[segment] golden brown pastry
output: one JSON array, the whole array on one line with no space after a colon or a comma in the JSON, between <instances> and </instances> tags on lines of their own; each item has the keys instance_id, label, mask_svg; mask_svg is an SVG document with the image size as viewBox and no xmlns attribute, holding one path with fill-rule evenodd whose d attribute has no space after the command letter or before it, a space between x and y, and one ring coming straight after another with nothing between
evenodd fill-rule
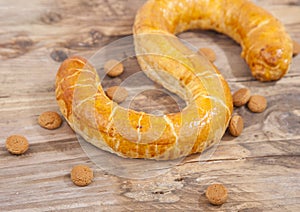
<instances>
[{"instance_id":1,"label":"golden brown pastry","mask_svg":"<svg viewBox=\"0 0 300 212\"><path fill-rule=\"evenodd\" d=\"M264 81L279 80L288 70L290 65L293 52L293 44L283 25L274 17L268 12L247 0L217 0L213 1L201 0L150 0L145 3L136 16L134 27L134 34L147 34L151 33L167 35L171 36L189 29L201 29L214 30L229 36L242 46L242 51L241 56L245 59L249 66L253 76L259 80ZM142 40L138 45L143 47Z\"/></svg>"},{"instance_id":2,"label":"golden brown pastry","mask_svg":"<svg viewBox=\"0 0 300 212\"><path fill-rule=\"evenodd\" d=\"M162 160L175 159L194 153L200 152L213 143L220 140L226 129L232 113L232 98L228 85L217 69L203 56L192 51L183 44L174 34L193 28L214 29L229 35L243 46L242 55L250 65L253 75L261 80L274 80L279 78L287 71L291 56L291 42L282 25L267 12L245 0L223 1L185 0L150 0L138 11L133 28L135 48L140 66L146 75L169 90L177 94L187 102L187 106L180 112L158 116L123 108L109 99L105 94L96 71L83 57L72 57L63 62L57 74L56 83L56 97L62 113L72 128L89 142L102 149L124 157Z\"/></svg>"},{"instance_id":3,"label":"golden brown pastry","mask_svg":"<svg viewBox=\"0 0 300 212\"><path fill-rule=\"evenodd\" d=\"M180 86L187 86L186 91L192 92L189 97L188 106L178 113L167 114L163 116L157 116L132 110L128 110L120 106L108 98L102 88L96 71L84 58L78 57L72 57L63 62L57 74L56 83L56 95L58 103L62 113L72 128L89 142L98 147L104 150L115 153L123 157L138 158L145 158L161 160L173 159L188 155L193 153L202 151L213 142L219 140L226 129L232 110L232 101L229 88L220 74L216 72L215 68L207 62L209 69L202 69L206 72L210 72L213 74L205 73L204 79L201 79L191 72L182 66L180 71L178 77L183 79ZM197 55L205 61L208 60Z\"/></svg>"}]
</instances>

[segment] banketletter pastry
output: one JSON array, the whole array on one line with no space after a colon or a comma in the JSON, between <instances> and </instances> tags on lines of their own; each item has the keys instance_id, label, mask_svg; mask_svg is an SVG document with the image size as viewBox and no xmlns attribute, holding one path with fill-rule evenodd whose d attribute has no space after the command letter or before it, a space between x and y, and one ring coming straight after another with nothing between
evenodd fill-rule
<instances>
[{"instance_id":1,"label":"banketletter pastry","mask_svg":"<svg viewBox=\"0 0 300 212\"><path fill-rule=\"evenodd\" d=\"M274 17L263 9L246 0L148 0L137 13L133 28L135 48L139 64L146 75L153 80L178 95L186 101L187 105L181 112L158 116L121 107L106 96L95 68L85 59L77 56L69 58L63 62L58 71L56 81L56 93L57 101L63 115L71 127L87 141L103 150L116 154L123 157L162 160L176 159L194 153L202 152L205 148L220 140L226 129L232 113L232 97L228 85L215 66L208 61L203 55L196 53L183 44L175 35L190 29L211 29L225 34L229 36L242 46L242 56L248 64L254 77L261 81L279 80L288 70L292 56L292 42L283 25Z\"/></svg>"}]
</instances>

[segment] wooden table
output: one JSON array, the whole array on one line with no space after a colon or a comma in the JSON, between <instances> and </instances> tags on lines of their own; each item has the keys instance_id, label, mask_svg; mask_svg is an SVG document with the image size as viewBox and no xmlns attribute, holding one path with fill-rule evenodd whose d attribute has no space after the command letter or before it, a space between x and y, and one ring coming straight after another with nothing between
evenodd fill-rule
<instances>
[{"instance_id":1,"label":"wooden table","mask_svg":"<svg viewBox=\"0 0 300 212\"><path fill-rule=\"evenodd\" d=\"M124 211L128 210L175 211L187 210L214 211L300 211L300 146L300 56L294 58L290 71L284 78L277 82L265 83L257 82L251 77L248 67L240 57L241 48L234 41L223 35L214 32L192 31L183 33L179 36L197 47L209 46L217 52L216 64L229 83L233 92L242 87L249 87L251 92L265 96L268 101L268 108L264 113L254 114L244 107L234 110L244 118L245 128L241 136L235 138L226 133L211 156L199 161L199 155L187 158L161 175L146 179L127 179L112 174L93 163L82 149L75 134L65 122L59 129L51 131L41 128L37 122L38 115L47 110L59 111L55 98L54 89L55 75L61 61L68 56L76 54L90 58L97 50L109 43L130 34L136 10L144 2L137 0L72 0L34 0L28 1L18 0L4 1L0 2L0 132L0 211L58 211L62 210L73 211ZM271 12L284 23L292 38L300 43L300 0L258 0L257 3ZM86 164L93 168L95 176L94 182L86 187L77 187L71 182L69 174L72 167L77 164ZM206 187L213 182L223 183L229 189L229 200L220 207L210 205L204 195ZM11 156L4 148L5 139L12 134L20 134L26 136L30 143L30 149L24 156ZM150 97L156 105L160 105L165 99ZM127 74L139 69L136 64L126 69ZM120 83L125 77L112 80L111 84Z\"/></svg>"}]
</instances>

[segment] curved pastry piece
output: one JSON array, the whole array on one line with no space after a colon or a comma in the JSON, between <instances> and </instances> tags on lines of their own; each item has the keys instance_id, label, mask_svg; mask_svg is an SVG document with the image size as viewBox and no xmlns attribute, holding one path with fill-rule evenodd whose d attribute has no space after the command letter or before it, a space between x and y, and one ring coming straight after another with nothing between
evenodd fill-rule
<instances>
[{"instance_id":1,"label":"curved pastry piece","mask_svg":"<svg viewBox=\"0 0 300 212\"><path fill-rule=\"evenodd\" d=\"M283 76L288 69L291 60L292 44L282 25L267 12L244 0L223 1L187 0L150 0L138 11L133 28L135 47L140 66L146 75L186 100L187 106L180 112L157 116L124 108L113 102L105 95L95 68L82 57L73 57L64 61L58 71L56 79L56 98L62 113L72 128L89 142L102 149L124 157L162 160L175 159L194 153L200 152L213 143L220 140L226 129L232 113L232 99L228 85L219 72L205 57L192 51L184 45L174 34L193 28L213 29L228 35L242 45L242 55L250 66L253 75L258 79L263 81L276 80Z\"/></svg>"},{"instance_id":2,"label":"curved pastry piece","mask_svg":"<svg viewBox=\"0 0 300 212\"><path fill-rule=\"evenodd\" d=\"M191 29L201 29L214 30L229 36L242 46L242 51L241 56L245 59L251 70L253 76L260 81L267 81L278 80L288 71L292 57L292 42L283 25L274 17L268 12L247 0L216 0L212 1L202 0L150 0L145 3L136 16L134 27L134 34L147 34L152 33L173 35ZM142 48L146 45L142 41L138 44Z\"/></svg>"},{"instance_id":3,"label":"curved pastry piece","mask_svg":"<svg viewBox=\"0 0 300 212\"><path fill-rule=\"evenodd\" d=\"M185 58L181 61L168 56L155 56L160 60L155 69L145 67L145 71L159 73L161 78L157 81L168 88L172 84L172 90L187 100L187 106L180 112L157 116L124 108L109 99L105 94L102 88L96 71L83 57L73 57L68 59L63 62L57 74L56 83L56 98L62 113L71 127L87 141L100 148L123 157L138 158L144 158L160 160L176 159L194 153L203 151L208 146L214 142L219 141L225 131L232 112L232 100L227 83L207 59L202 56L195 54ZM175 71L168 73L170 69Z\"/></svg>"}]
</instances>

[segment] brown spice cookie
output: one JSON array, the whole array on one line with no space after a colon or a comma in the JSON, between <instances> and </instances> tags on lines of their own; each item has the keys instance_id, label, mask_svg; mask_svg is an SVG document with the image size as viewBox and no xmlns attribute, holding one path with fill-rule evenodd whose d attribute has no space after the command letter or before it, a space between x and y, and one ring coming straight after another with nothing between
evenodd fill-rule
<instances>
[{"instance_id":1,"label":"brown spice cookie","mask_svg":"<svg viewBox=\"0 0 300 212\"><path fill-rule=\"evenodd\" d=\"M249 100L251 96L250 90L247 88L242 88L240 89L233 94L232 99L233 97L233 102L234 106L239 107L245 105Z\"/></svg>"},{"instance_id":2,"label":"brown spice cookie","mask_svg":"<svg viewBox=\"0 0 300 212\"><path fill-rule=\"evenodd\" d=\"M112 59L106 62L104 66L104 70L107 75L111 77L116 77L122 74L124 70L124 67L122 63L116 60Z\"/></svg>"},{"instance_id":3,"label":"brown spice cookie","mask_svg":"<svg viewBox=\"0 0 300 212\"><path fill-rule=\"evenodd\" d=\"M75 185L80 186L86 186L90 184L92 182L93 178L93 172L88 166L82 165L77 165L73 167L71 173L71 179Z\"/></svg>"},{"instance_id":4,"label":"brown spice cookie","mask_svg":"<svg viewBox=\"0 0 300 212\"><path fill-rule=\"evenodd\" d=\"M52 111L48 111L43 113L38 117L38 122L41 127L48 129L55 129L61 126L62 121L61 116L57 113Z\"/></svg>"},{"instance_id":5,"label":"brown spice cookie","mask_svg":"<svg viewBox=\"0 0 300 212\"><path fill-rule=\"evenodd\" d=\"M267 105L267 101L265 97L258 95L254 95L252 96L251 96L249 101L248 103L248 107L250 111L257 113L263 112L266 109Z\"/></svg>"},{"instance_id":6,"label":"brown spice cookie","mask_svg":"<svg viewBox=\"0 0 300 212\"><path fill-rule=\"evenodd\" d=\"M19 155L24 153L28 150L29 146L28 140L23 136L19 135L10 135L6 140L6 149L12 154Z\"/></svg>"},{"instance_id":7,"label":"brown spice cookie","mask_svg":"<svg viewBox=\"0 0 300 212\"><path fill-rule=\"evenodd\" d=\"M243 118L242 117L238 115L234 115L231 119L229 124L229 128L230 134L234 136L238 136L242 133L244 126Z\"/></svg>"},{"instance_id":8,"label":"brown spice cookie","mask_svg":"<svg viewBox=\"0 0 300 212\"><path fill-rule=\"evenodd\" d=\"M209 186L206 191L206 196L211 204L216 205L220 205L224 204L227 200L228 195L227 190L225 186L221 184L213 184Z\"/></svg>"},{"instance_id":9,"label":"brown spice cookie","mask_svg":"<svg viewBox=\"0 0 300 212\"><path fill-rule=\"evenodd\" d=\"M299 54L300 52L300 44L294 40L293 41L293 56L295 56Z\"/></svg>"},{"instance_id":10,"label":"brown spice cookie","mask_svg":"<svg viewBox=\"0 0 300 212\"><path fill-rule=\"evenodd\" d=\"M210 62L214 62L216 59L216 55L214 51L210 48L200 48L198 51L204 54Z\"/></svg>"},{"instance_id":11,"label":"brown spice cookie","mask_svg":"<svg viewBox=\"0 0 300 212\"><path fill-rule=\"evenodd\" d=\"M106 93L109 98L117 103L121 103L122 102L127 98L128 94L127 90L123 87L118 86L114 86L109 88L106 90Z\"/></svg>"}]
</instances>

